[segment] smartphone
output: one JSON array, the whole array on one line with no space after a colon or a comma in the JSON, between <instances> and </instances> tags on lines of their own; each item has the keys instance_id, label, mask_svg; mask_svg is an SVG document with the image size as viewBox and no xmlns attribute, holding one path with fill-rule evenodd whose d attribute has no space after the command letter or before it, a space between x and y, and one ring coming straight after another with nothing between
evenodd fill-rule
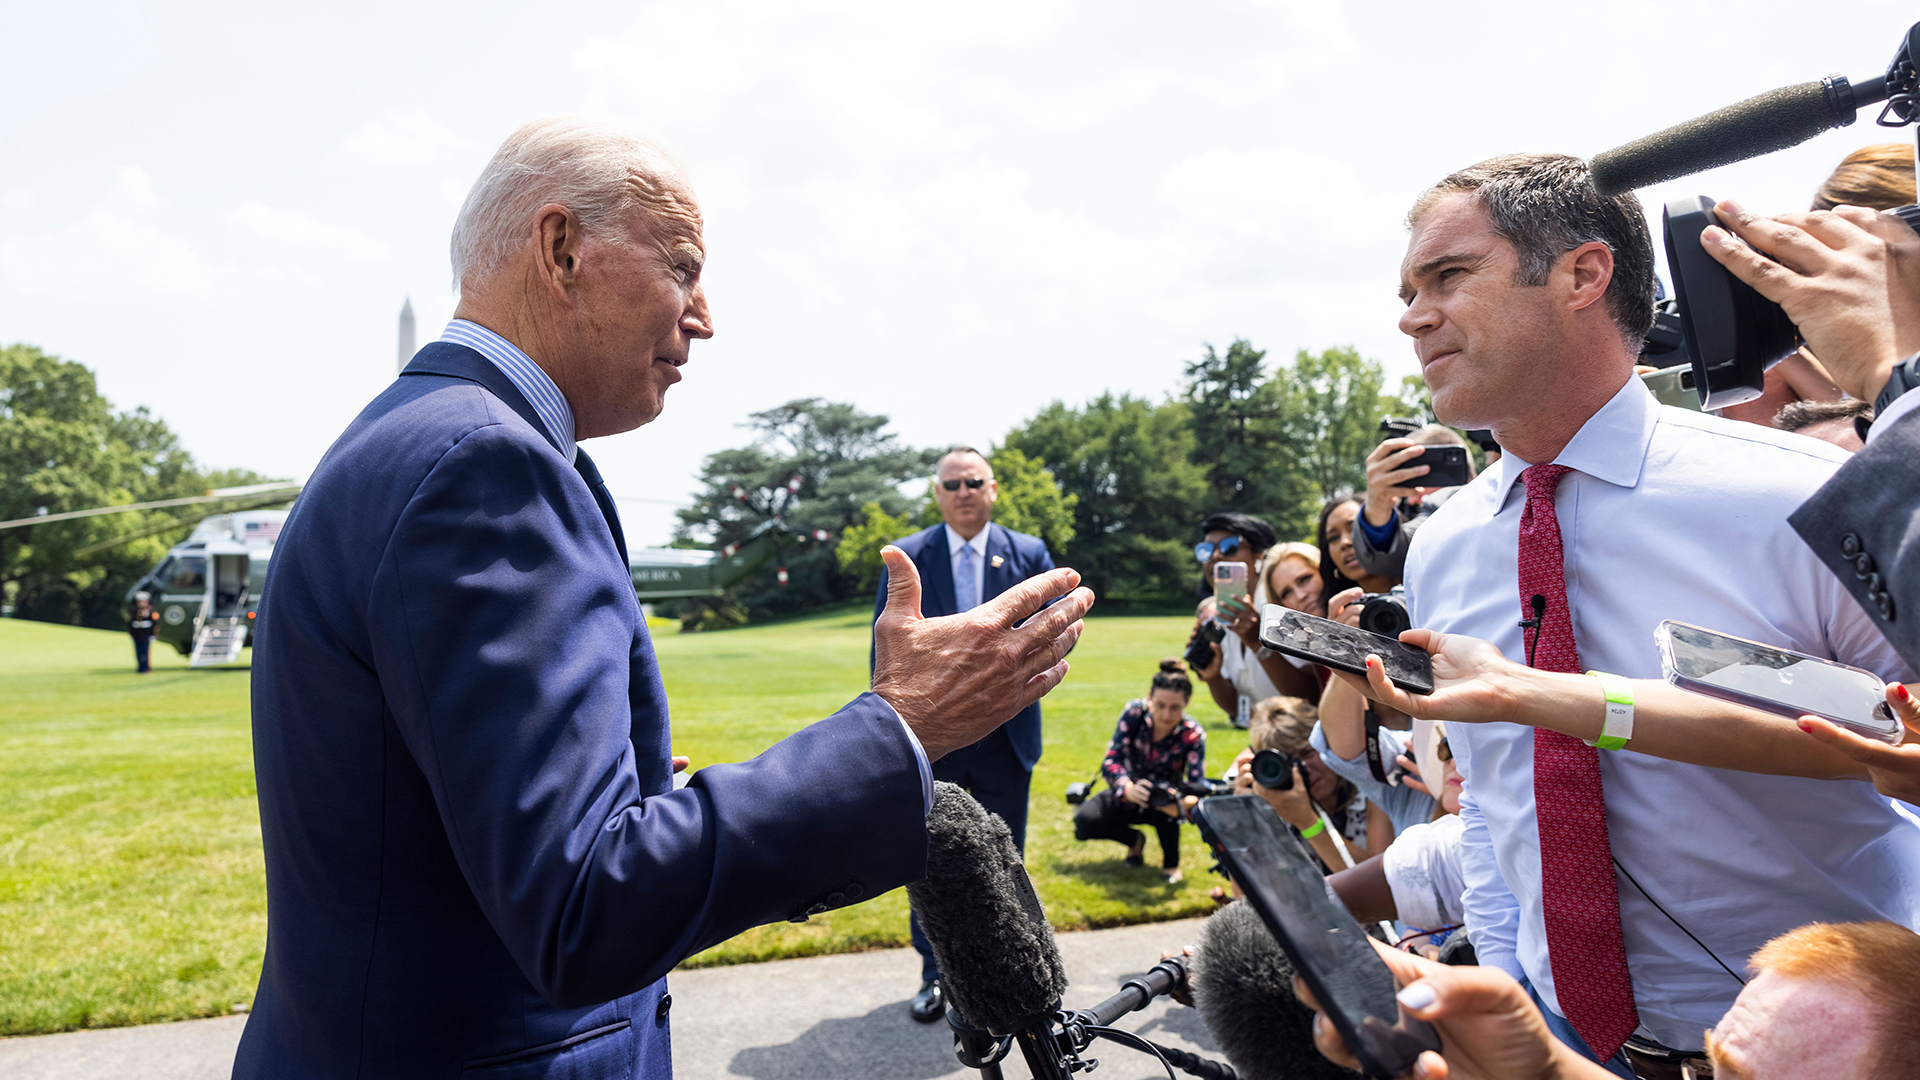
<instances>
[{"instance_id":1,"label":"smartphone","mask_svg":"<svg viewBox=\"0 0 1920 1080\"><path fill-rule=\"evenodd\" d=\"M1434 687L1429 653L1392 638L1271 604L1263 608L1260 640L1267 648L1363 677L1366 673L1365 658L1370 654L1380 656L1388 679L1396 686L1415 694L1432 694Z\"/></svg>"},{"instance_id":2,"label":"smartphone","mask_svg":"<svg viewBox=\"0 0 1920 1080\"><path fill-rule=\"evenodd\" d=\"M1660 624L1656 633L1665 679L1677 687L1793 719L1806 714L1822 717L1863 736L1891 743L1900 742L1904 727L1885 702L1885 682L1871 672L1836 662L1758 643L1668 619Z\"/></svg>"},{"instance_id":3,"label":"smartphone","mask_svg":"<svg viewBox=\"0 0 1920 1080\"><path fill-rule=\"evenodd\" d=\"M1700 397L1696 390L1693 369L1689 362L1680 365L1644 373L1640 377L1659 403L1697 412L1701 410Z\"/></svg>"},{"instance_id":4,"label":"smartphone","mask_svg":"<svg viewBox=\"0 0 1920 1080\"><path fill-rule=\"evenodd\" d=\"M1427 465L1430 472L1406 482L1411 485L1422 487L1454 487L1466 484L1469 479L1468 451L1464 446L1441 445L1429 447L1401 467L1408 468L1418 465Z\"/></svg>"},{"instance_id":5,"label":"smartphone","mask_svg":"<svg viewBox=\"0 0 1920 1080\"><path fill-rule=\"evenodd\" d=\"M1221 562L1214 567L1213 585L1216 608L1223 623L1233 621L1224 611L1219 611L1219 605L1230 600L1240 604L1244 609L1249 594L1247 584L1247 564L1239 562Z\"/></svg>"},{"instance_id":6,"label":"smartphone","mask_svg":"<svg viewBox=\"0 0 1920 1080\"><path fill-rule=\"evenodd\" d=\"M1268 803L1256 795L1208 797L1196 806L1192 816L1223 861L1368 1076L1388 1079L1406 1073L1423 1050L1440 1051L1440 1038L1429 1024L1402 1013L1396 1000L1396 980L1350 912L1330 895L1324 876L1306 846L1292 834Z\"/></svg>"}]
</instances>

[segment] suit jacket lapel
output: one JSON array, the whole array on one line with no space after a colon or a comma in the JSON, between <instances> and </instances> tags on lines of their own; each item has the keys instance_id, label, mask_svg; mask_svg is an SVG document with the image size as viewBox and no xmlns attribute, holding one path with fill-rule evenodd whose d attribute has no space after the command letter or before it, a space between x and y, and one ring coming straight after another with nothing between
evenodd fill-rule
<instances>
[{"instance_id":1,"label":"suit jacket lapel","mask_svg":"<svg viewBox=\"0 0 1920 1080\"><path fill-rule=\"evenodd\" d=\"M952 571L952 558L948 545L945 528L942 524L927 531L916 562L921 574L923 593L922 611L947 615L957 613L957 607Z\"/></svg>"},{"instance_id":2,"label":"suit jacket lapel","mask_svg":"<svg viewBox=\"0 0 1920 1080\"><path fill-rule=\"evenodd\" d=\"M1000 595L1015 584L1012 560L1013 550L1009 533L1002 527L989 523L986 549L985 574L983 579L982 602Z\"/></svg>"}]
</instances>

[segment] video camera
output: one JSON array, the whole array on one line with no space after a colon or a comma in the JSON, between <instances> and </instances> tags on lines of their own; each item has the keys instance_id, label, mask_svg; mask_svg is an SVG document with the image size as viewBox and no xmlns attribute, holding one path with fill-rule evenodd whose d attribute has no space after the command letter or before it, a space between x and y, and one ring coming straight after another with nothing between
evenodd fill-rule
<instances>
[{"instance_id":1,"label":"video camera","mask_svg":"<svg viewBox=\"0 0 1920 1080\"><path fill-rule=\"evenodd\" d=\"M1895 128L1920 120L1920 24L1915 24L1903 39L1886 73L1853 82L1841 75L1769 92L1596 156L1591 167L1599 193L1609 196L1792 146L1825 131L1853 123L1860 108L1886 101L1876 123ZM1647 362L1674 371L1660 352L1689 367L1671 380L1673 393L1695 393L1703 410L1716 410L1761 396L1766 370L1793 353L1800 343L1797 331L1782 309L1736 278L1700 246L1700 233L1716 221L1711 198L1693 196L1669 200L1663 210L1663 238L1674 288L1672 312L1659 311L1645 351ZM1909 205L1889 211L1920 232L1920 207ZM1686 349L1683 361L1674 345L1675 321Z\"/></svg>"}]
</instances>

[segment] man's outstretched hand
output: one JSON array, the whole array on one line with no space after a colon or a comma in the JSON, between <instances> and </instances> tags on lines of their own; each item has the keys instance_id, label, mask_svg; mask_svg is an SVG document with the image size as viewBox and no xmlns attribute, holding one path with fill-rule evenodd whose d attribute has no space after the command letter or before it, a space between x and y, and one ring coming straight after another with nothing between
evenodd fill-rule
<instances>
[{"instance_id":1,"label":"man's outstretched hand","mask_svg":"<svg viewBox=\"0 0 1920 1080\"><path fill-rule=\"evenodd\" d=\"M1094 602L1091 590L1079 586L1078 572L1062 568L1035 576L961 615L928 619L921 614L921 585L915 565L899 548L888 546L881 552L888 574L888 601L874 628L875 662L872 690L891 704L915 734L931 761L979 740L1060 684L1069 667L1065 660L1083 630L1082 618Z\"/></svg>"}]
</instances>

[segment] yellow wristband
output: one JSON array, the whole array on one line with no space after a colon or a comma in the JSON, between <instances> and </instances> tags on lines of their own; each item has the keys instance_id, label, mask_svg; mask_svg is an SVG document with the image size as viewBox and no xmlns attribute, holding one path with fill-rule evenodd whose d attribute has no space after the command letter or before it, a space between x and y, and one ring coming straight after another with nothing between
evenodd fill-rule
<instances>
[{"instance_id":1,"label":"yellow wristband","mask_svg":"<svg viewBox=\"0 0 1920 1080\"><path fill-rule=\"evenodd\" d=\"M1604 750L1616 751L1624 748L1633 734L1634 699L1630 681L1619 676L1596 671L1586 672L1600 682L1605 700L1605 711L1602 733L1598 739L1587 741L1588 745Z\"/></svg>"},{"instance_id":2,"label":"yellow wristband","mask_svg":"<svg viewBox=\"0 0 1920 1080\"><path fill-rule=\"evenodd\" d=\"M1321 818L1308 828L1300 830L1299 835L1304 839L1310 839L1325 831L1326 827L1326 822L1324 818Z\"/></svg>"}]
</instances>

